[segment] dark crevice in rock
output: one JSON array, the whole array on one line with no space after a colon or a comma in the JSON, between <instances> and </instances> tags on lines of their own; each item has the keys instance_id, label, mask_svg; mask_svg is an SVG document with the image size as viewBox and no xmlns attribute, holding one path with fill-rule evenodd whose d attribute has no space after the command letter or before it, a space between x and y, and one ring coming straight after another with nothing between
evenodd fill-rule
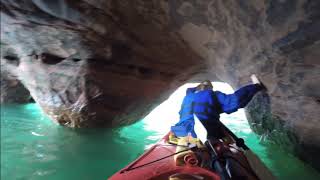
<instances>
[{"instance_id":1,"label":"dark crevice in rock","mask_svg":"<svg viewBox=\"0 0 320 180\"><path fill-rule=\"evenodd\" d=\"M19 58L17 56L13 55L7 55L3 57L3 58L7 60L8 63L16 66L19 66L20 62Z\"/></svg>"},{"instance_id":2,"label":"dark crevice in rock","mask_svg":"<svg viewBox=\"0 0 320 180\"><path fill-rule=\"evenodd\" d=\"M35 99L34 101L33 97L30 96L29 101L27 102L31 103L35 103Z\"/></svg>"},{"instance_id":3,"label":"dark crevice in rock","mask_svg":"<svg viewBox=\"0 0 320 180\"><path fill-rule=\"evenodd\" d=\"M14 61L18 60L18 58L14 56L6 55L8 56L4 56L4 58L10 61Z\"/></svg>"},{"instance_id":4,"label":"dark crevice in rock","mask_svg":"<svg viewBox=\"0 0 320 180\"><path fill-rule=\"evenodd\" d=\"M78 62L82 60L78 58L77 58L73 58L72 61L74 62Z\"/></svg>"},{"instance_id":5,"label":"dark crevice in rock","mask_svg":"<svg viewBox=\"0 0 320 180\"><path fill-rule=\"evenodd\" d=\"M52 65L58 64L58 63L62 62L65 58L52 54L48 53L42 53L40 56L41 61L45 64Z\"/></svg>"}]
</instances>

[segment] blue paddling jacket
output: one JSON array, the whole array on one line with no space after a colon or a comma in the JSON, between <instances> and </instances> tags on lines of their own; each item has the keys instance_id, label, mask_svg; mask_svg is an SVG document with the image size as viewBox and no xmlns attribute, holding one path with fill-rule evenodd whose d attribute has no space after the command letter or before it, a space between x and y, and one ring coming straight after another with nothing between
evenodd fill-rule
<instances>
[{"instance_id":1,"label":"blue paddling jacket","mask_svg":"<svg viewBox=\"0 0 320 180\"><path fill-rule=\"evenodd\" d=\"M177 136L187 136L189 132L193 137L197 137L194 131L194 124L195 124L193 115L195 114L198 118L204 125L208 131L208 134L210 134L209 130L207 126L211 125L218 121L221 113L225 113L229 114L236 111L240 108L245 107L256 93L262 89L261 85L254 84L252 85L248 85L243 87L238 90L233 94L225 94L219 91L207 90L196 91L196 88L191 88L187 89L186 95L183 100L179 114L180 114L180 120L176 125L171 127L171 131Z\"/></svg>"},{"instance_id":2,"label":"blue paddling jacket","mask_svg":"<svg viewBox=\"0 0 320 180\"><path fill-rule=\"evenodd\" d=\"M196 137L196 133L194 131L194 123L195 125L193 114L193 105L195 92L196 88L188 88L186 92L186 95L183 100L180 111L179 112L180 117L179 121L176 125L171 127L171 131L178 137L187 136L190 132L193 137Z\"/></svg>"}]
</instances>

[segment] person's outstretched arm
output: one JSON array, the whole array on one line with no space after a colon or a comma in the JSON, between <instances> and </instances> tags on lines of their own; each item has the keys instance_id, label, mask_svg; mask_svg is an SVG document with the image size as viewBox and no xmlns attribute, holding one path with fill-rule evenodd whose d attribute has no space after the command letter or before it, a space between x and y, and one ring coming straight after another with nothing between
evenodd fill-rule
<instances>
[{"instance_id":1,"label":"person's outstretched arm","mask_svg":"<svg viewBox=\"0 0 320 180\"><path fill-rule=\"evenodd\" d=\"M221 92L217 91L216 92L217 99L220 104L222 113L224 112L228 114L232 113L236 111L240 108L242 108L246 106L257 92L263 89L261 85L259 84L252 84L243 87L239 89L233 94L225 94Z\"/></svg>"}]
</instances>

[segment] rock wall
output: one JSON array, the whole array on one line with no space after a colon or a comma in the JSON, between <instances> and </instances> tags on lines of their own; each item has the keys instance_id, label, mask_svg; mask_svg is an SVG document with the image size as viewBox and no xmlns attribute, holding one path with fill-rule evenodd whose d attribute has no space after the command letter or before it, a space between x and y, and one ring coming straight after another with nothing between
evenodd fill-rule
<instances>
[{"instance_id":1,"label":"rock wall","mask_svg":"<svg viewBox=\"0 0 320 180\"><path fill-rule=\"evenodd\" d=\"M160 14L153 20L157 23L151 23L146 11L153 10L152 6L145 9L137 9L143 7L140 2L96 1L44 1L38 0L28 1L2 1L1 17L1 46L3 67L8 70L21 81L47 114L60 123L71 127L104 126L118 126L134 122L150 111L177 87L189 77L180 80L176 78L182 74L181 69L190 69L188 73L196 72L202 65L196 65L191 68L199 59L198 55L190 50L187 44L180 37L170 30L167 25L159 25L168 22L161 9L157 9L148 13ZM15 63L8 63L9 52L16 54ZM131 6L137 8L131 10ZM176 60L184 60L182 63ZM173 83L172 88L169 83Z\"/></svg>"},{"instance_id":2,"label":"rock wall","mask_svg":"<svg viewBox=\"0 0 320 180\"><path fill-rule=\"evenodd\" d=\"M316 152L320 147L320 126L319 122L320 90L319 82L320 78L319 58L320 40L320 0L205 0L201 1L189 0L149 1L135 0L86 0L74 1L68 0L46 1L42 0L22 1L3 0L1 12L1 43L3 67L20 80L46 112L59 122L72 127L103 126L115 126L132 123L140 118L167 97L175 88L184 83L206 78L215 81L224 81L236 88L248 83L250 74L256 73L269 90L257 96L246 108L252 128L265 137L269 137L281 144L287 144L304 159L320 169L320 159ZM7 49L11 49L17 55L16 62L11 63Z\"/></svg>"},{"instance_id":3,"label":"rock wall","mask_svg":"<svg viewBox=\"0 0 320 180\"><path fill-rule=\"evenodd\" d=\"M3 69L1 69L0 86L1 84L1 97L0 102L3 103L26 103L31 102L33 101L31 96L29 92L19 80L14 76L10 75L11 74Z\"/></svg>"}]
</instances>

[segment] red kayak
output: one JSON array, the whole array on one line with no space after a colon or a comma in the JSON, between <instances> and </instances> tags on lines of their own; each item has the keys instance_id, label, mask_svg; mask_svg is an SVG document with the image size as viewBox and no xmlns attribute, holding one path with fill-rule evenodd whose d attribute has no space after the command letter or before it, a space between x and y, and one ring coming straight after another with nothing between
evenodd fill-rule
<instances>
[{"instance_id":1,"label":"red kayak","mask_svg":"<svg viewBox=\"0 0 320 180\"><path fill-rule=\"evenodd\" d=\"M169 134L165 136L165 137L152 147L148 150L136 160L123 169L118 172L111 177L110 180L142 180L146 179L159 180L169 179L169 177L173 175L177 175L181 174L182 176L188 174L192 177L192 176L197 177L204 177L200 179L220 180L219 175L207 169L197 166L191 165L181 166L177 166L174 160L173 154L175 154L177 146L168 143Z\"/></svg>"},{"instance_id":2,"label":"red kayak","mask_svg":"<svg viewBox=\"0 0 320 180\"><path fill-rule=\"evenodd\" d=\"M245 152L249 150L244 144L243 140L239 139L229 130L222 124L223 133L224 138L217 140L209 140L200 148L198 143L187 146L182 146L178 144L173 144L171 140L171 135L168 134L133 162L109 178L111 180L179 180L183 179L194 180L213 180L246 179L250 180L267 179L273 179L273 177L258 158L253 160L255 168L260 168L257 170L252 169L251 162Z\"/></svg>"}]
</instances>

